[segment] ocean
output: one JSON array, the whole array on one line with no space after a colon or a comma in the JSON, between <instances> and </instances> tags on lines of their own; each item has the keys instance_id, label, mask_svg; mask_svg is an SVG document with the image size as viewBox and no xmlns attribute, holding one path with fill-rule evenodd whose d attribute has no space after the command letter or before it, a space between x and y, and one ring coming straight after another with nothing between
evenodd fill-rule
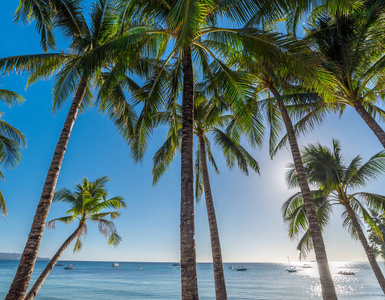
<instances>
[{"instance_id":1,"label":"ocean","mask_svg":"<svg viewBox=\"0 0 385 300\"><path fill-rule=\"evenodd\" d=\"M112 262L91 262L76 261L72 262L62 262L66 264L73 263L77 270L65 270L63 266L56 266L49 276L35 299L39 300L70 299L118 299L131 299L135 300L150 299L181 299L180 292L180 270L171 263L155 263L119 262L120 267L111 268ZM291 263L292 267L297 267L299 271L295 273L287 273L287 264L273 263L242 263L248 270L243 272L230 269L231 265L238 267L239 263L225 264L225 275L229 299L265 299L282 300L321 299L321 291L315 262L309 264L314 268L300 268L304 263ZM362 299L367 300L384 299L382 292L368 263L354 262L331 262L331 270L339 299ZM208 263L198 263L198 271L199 293L202 300L214 300L215 296L212 265ZM0 261L0 299L4 298L15 273L18 261ZM36 265L32 283L43 269L47 262L39 260ZM355 276L337 274L341 271L355 271ZM384 273L384 262L379 262Z\"/></svg>"}]
</instances>

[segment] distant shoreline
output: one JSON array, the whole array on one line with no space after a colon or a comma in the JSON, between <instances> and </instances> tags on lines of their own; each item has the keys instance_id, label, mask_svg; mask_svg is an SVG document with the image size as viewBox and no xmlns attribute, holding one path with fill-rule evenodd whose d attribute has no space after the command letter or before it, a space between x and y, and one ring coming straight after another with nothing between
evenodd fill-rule
<instances>
[{"instance_id":1,"label":"distant shoreline","mask_svg":"<svg viewBox=\"0 0 385 300\"><path fill-rule=\"evenodd\" d=\"M17 253L6 253L0 252L0 260L20 260L21 256L21 254ZM47 258L37 257L37 260L48 261L51 259L49 258Z\"/></svg>"},{"instance_id":2,"label":"distant shoreline","mask_svg":"<svg viewBox=\"0 0 385 300\"><path fill-rule=\"evenodd\" d=\"M128 261L116 259L114 260L88 260L66 259L61 259L60 262L97 262L104 263L102 262L109 263L115 262L124 263L136 263L149 264L153 263L166 264L181 263L178 261ZM22 254L14 253L0 253L0 261L19 261ZM288 264L284 261L278 262L280 261L274 262L262 262L264 261L257 262L253 262L240 261L236 262L222 262L225 264L235 264L233 265L240 264ZM350 262L359 263L365 263L368 261L328 261L331 263L352 263ZM303 263L301 264L310 263L317 263L314 261L293 261L293 263ZM37 260L40 261L49 261L51 258L46 258L38 257ZM12 255L12 258L3 258L2 254ZM212 262L203 261L205 262L196 262L199 264L212 264ZM385 261L379 260L380 263Z\"/></svg>"}]
</instances>

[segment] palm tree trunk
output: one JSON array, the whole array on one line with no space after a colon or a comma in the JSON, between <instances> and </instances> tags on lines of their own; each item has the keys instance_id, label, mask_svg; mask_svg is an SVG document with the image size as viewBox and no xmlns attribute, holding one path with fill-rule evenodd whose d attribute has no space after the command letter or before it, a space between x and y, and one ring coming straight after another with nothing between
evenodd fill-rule
<instances>
[{"instance_id":1,"label":"palm tree trunk","mask_svg":"<svg viewBox=\"0 0 385 300\"><path fill-rule=\"evenodd\" d=\"M332 300L338 299L337 297L333 281L331 275L324 243L320 226L318 221L314 204L307 179L298 144L293 125L287 111L284 103L279 99L280 95L273 85L269 85L269 89L277 100L282 117L286 128L292 154L296 170L301 191L304 201L305 208L313 243L320 277L323 299Z\"/></svg>"},{"instance_id":2,"label":"palm tree trunk","mask_svg":"<svg viewBox=\"0 0 385 300\"><path fill-rule=\"evenodd\" d=\"M28 293L24 300L33 300L36 295L45 281L48 276L54 267L65 250L77 236L81 231L83 226L83 224L82 224L78 226L78 227L62 245L55 254L49 262L46 267L41 274L34 284L30 291Z\"/></svg>"},{"instance_id":3,"label":"palm tree trunk","mask_svg":"<svg viewBox=\"0 0 385 300\"><path fill-rule=\"evenodd\" d=\"M79 108L84 97L87 87L87 80L82 80L79 85L62 129L60 137L56 146L55 151L47 175L39 203L37 207L31 229L14 278L5 300L19 300L23 299L27 291L35 263L37 255L43 234L45 225L49 211L57 181L70 135L78 113Z\"/></svg>"},{"instance_id":4,"label":"palm tree trunk","mask_svg":"<svg viewBox=\"0 0 385 300\"><path fill-rule=\"evenodd\" d=\"M376 136L384 148L385 148L385 133L384 131L379 125L376 121L366 110L362 105L360 102L354 102L353 106L357 112L369 127L373 132Z\"/></svg>"},{"instance_id":5,"label":"palm tree trunk","mask_svg":"<svg viewBox=\"0 0 385 300\"><path fill-rule=\"evenodd\" d=\"M367 256L372 269L383 292L385 295L385 279L383 274L380 268L370 247L368 243L364 233L358 221L355 213L351 207L348 202L342 202L342 203L346 209L352 221L353 226L356 231L359 238L362 244Z\"/></svg>"},{"instance_id":6,"label":"palm tree trunk","mask_svg":"<svg viewBox=\"0 0 385 300\"><path fill-rule=\"evenodd\" d=\"M199 300L198 291L196 261L195 236L194 209L194 195L193 184L194 180L193 165L193 119L194 97L194 88L193 67L191 53L191 48L184 50L182 64L183 62L183 92L182 115L182 132L181 155L181 205L180 228L181 273L182 296L182 300Z\"/></svg>"},{"instance_id":7,"label":"palm tree trunk","mask_svg":"<svg viewBox=\"0 0 385 300\"><path fill-rule=\"evenodd\" d=\"M224 272L223 266L221 249L218 229L216 217L210 183L208 170L206 157L205 142L203 136L199 136L199 142L200 160L202 168L203 181L204 185L205 198L207 211L209 224L213 262L215 285L216 299L221 300L227 300L227 295Z\"/></svg>"}]
</instances>

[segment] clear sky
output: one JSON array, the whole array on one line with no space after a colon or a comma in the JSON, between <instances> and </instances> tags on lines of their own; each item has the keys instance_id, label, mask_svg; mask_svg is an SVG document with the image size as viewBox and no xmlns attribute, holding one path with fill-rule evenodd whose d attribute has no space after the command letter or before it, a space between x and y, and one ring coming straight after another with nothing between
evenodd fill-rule
<instances>
[{"instance_id":1,"label":"clear sky","mask_svg":"<svg viewBox=\"0 0 385 300\"><path fill-rule=\"evenodd\" d=\"M73 254L69 248L62 257L68 260L154 261L179 261L180 165L179 155L156 187L152 187L152 156L165 139L165 132L158 130L153 137L144 160L141 164L134 164L130 157L130 151L109 120L91 108L77 119L67 150L57 186L71 188L85 176L92 180L105 174L112 178L108 185L110 196L120 195L125 198L128 206L116 222L118 231L123 238L122 243L116 248L108 246L104 238L98 232L95 224L91 225L81 253ZM267 148L253 152L261 167L261 177L254 174L247 177L235 169L228 171L221 154L217 153L218 164L222 173L218 176L211 171L212 189L216 208L224 261L228 262L245 261L255 262L285 261L288 255L294 262L298 257L296 243L289 240L282 220L280 206L296 190L288 190L284 181L285 166L292 161L289 150L284 148L272 162L269 157ZM10 109L2 104L3 118L26 134L29 146L23 150L23 160L16 169L5 172L5 181L0 183L0 188L6 200L9 217L0 219L0 252L22 252L30 227L59 134L70 103L54 114L51 113L52 101L51 91L52 81L38 82L25 91L26 78L13 75L0 78L0 86L21 93L27 100L23 105ZM330 146L332 138L340 139L344 155L349 159L361 153L366 159L382 149L376 138L352 109L348 108L342 119L332 116L318 129L299 141L301 145L317 141ZM27 54L40 53L39 37L32 25L13 24L12 15L16 8L18 0L1 2L0 19L2 31L0 57ZM366 256L359 242L351 240L349 234L342 228L341 211L335 210L331 224L326 229L324 234L329 260L334 261L365 260ZM196 205L196 240L198 261L211 261L211 256L207 217L204 202ZM68 225L57 224L56 230L46 230L39 254L44 257L50 257L75 228L75 224ZM367 186L367 192L384 193L385 176ZM62 216L67 207L62 204L52 204L49 219ZM308 259L313 260L315 256L311 254Z\"/></svg>"}]
</instances>

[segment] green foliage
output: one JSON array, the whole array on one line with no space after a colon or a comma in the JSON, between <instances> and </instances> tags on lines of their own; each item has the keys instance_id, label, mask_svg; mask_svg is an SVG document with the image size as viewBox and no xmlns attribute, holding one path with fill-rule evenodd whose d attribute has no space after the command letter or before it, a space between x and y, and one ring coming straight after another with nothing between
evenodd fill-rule
<instances>
[{"instance_id":1,"label":"green foliage","mask_svg":"<svg viewBox=\"0 0 385 300\"><path fill-rule=\"evenodd\" d=\"M319 9L309 18L307 26L307 33L305 40L311 43L324 58L323 66L332 79L329 84L326 80L324 83L329 95L325 100L337 104L342 108L347 105L352 106L356 103L361 103L374 118L383 119L383 111L377 104L383 100L384 90L384 75L385 46L382 34L384 7L381 1L352 1L352 8L328 9ZM320 106L324 105L321 100Z\"/></svg>"},{"instance_id":2,"label":"green foliage","mask_svg":"<svg viewBox=\"0 0 385 300\"><path fill-rule=\"evenodd\" d=\"M157 112L167 110L169 105L180 100L178 96L183 84L182 60L184 53L191 52L197 81L204 79L210 90L216 94L220 93L234 112L239 111L239 116L243 115L244 121L248 118L241 110L255 111L249 100L252 96L249 79L244 71L236 71L225 61L231 57L235 57L246 46L261 63L270 57L277 58L276 53L280 53L281 60L291 65L291 69L280 68L280 76L286 76L295 72L315 73L314 54L306 45L279 34L267 32L248 27L237 29L217 27L218 18L225 18L238 22L245 22L257 12L265 17L280 16L300 4L304 12L310 8L310 1L201 1L139 1L127 0L117 2L117 37L109 43L93 49L88 56L94 57L99 61L110 62L122 70L111 73L110 82L114 82L126 72L127 68L124 64L120 65L122 59L138 55L136 61L141 61L141 66L134 70L146 75L146 83L133 95L142 108L135 127L135 132L131 140L132 152L135 159L139 160L143 157L147 143L154 126L152 119ZM259 115L255 114L253 124L258 127L250 127L254 131L244 131L250 134L250 141L257 144L261 142L257 132L262 129L261 122L257 121ZM84 63L88 73L92 72L92 64ZM111 92L114 88L114 84L106 86L106 90ZM325 71L320 78L324 80L328 79ZM325 86L318 84L319 89ZM243 104L250 107L242 108Z\"/></svg>"},{"instance_id":3,"label":"green foliage","mask_svg":"<svg viewBox=\"0 0 385 300\"><path fill-rule=\"evenodd\" d=\"M372 210L371 214L374 221L377 225L380 231L381 235L379 235L374 231L373 231L370 227L368 231L369 233L369 237L368 237L372 251L376 257L380 255L384 260L385 258L385 244L384 240L385 232L385 223L384 216L379 214Z\"/></svg>"},{"instance_id":4,"label":"green foliage","mask_svg":"<svg viewBox=\"0 0 385 300\"><path fill-rule=\"evenodd\" d=\"M328 224L333 205L341 205L343 209L342 217L343 221L343 225L350 233L353 238L358 239L357 233L347 209L348 206L353 210L362 227L362 221L369 225L372 231L379 236L382 236L378 225L373 218L371 212L375 212L380 214L385 212L385 196L364 192L352 192L358 188L365 187L368 182L377 178L385 173L385 150L376 154L364 163L362 159L358 154L350 163L346 162L341 153L341 147L338 141L333 140L333 146L331 149L318 144L312 144L305 146L302 152L302 157L306 173L309 183L318 189L312 192L318 219L322 229ZM308 251L312 249L311 239L309 241L308 226L308 222L301 193L297 193L285 202L282 207L283 218L288 227L290 238L297 238L303 231L304 234L296 248L301 251L301 255L306 255ZM290 164L290 168L286 175L286 180L290 188L299 187L298 178L294 166Z\"/></svg>"},{"instance_id":5,"label":"green foliage","mask_svg":"<svg viewBox=\"0 0 385 300\"><path fill-rule=\"evenodd\" d=\"M85 177L81 183L76 185L74 191L64 188L57 190L54 195L53 202L63 202L70 205L70 209L65 212L66 216L54 219L46 223L48 228L55 228L57 221L68 224L76 220L80 221L78 226L82 228L78 235L74 248L74 252L80 251L82 247L82 239L87 233L87 222L97 222L100 233L106 238L109 245L117 246L120 242L121 238L118 234L114 223L106 218L113 220L117 218L121 215L119 209L126 208L126 204L122 197L118 196L108 199L108 192L106 188L106 183L110 180L107 176L103 176L94 181L90 181Z\"/></svg>"},{"instance_id":6,"label":"green foliage","mask_svg":"<svg viewBox=\"0 0 385 300\"><path fill-rule=\"evenodd\" d=\"M215 98L208 100L204 95L197 91L194 112L194 134L198 137L203 138L205 150L207 157L201 157L199 149L203 146L200 140L197 147L195 163L196 199L199 200L203 192L203 183L201 159L208 160L211 164L218 175L219 171L211 148L211 142L220 147L226 160L228 167L232 168L236 164L247 176L250 168L258 173L259 169L258 163L251 155L241 144L241 140L242 134L237 135L232 132L229 133L225 131L234 118L232 114L228 112L226 105ZM175 104L174 106L170 106L168 111L161 112L154 116L153 120L155 125L164 125L168 126L168 132L166 141L156 153L153 159L154 165L153 172L153 183L155 184L169 167L176 154L180 151L182 122L181 109L181 105ZM262 133L258 131L258 139Z\"/></svg>"},{"instance_id":7,"label":"green foliage","mask_svg":"<svg viewBox=\"0 0 385 300\"><path fill-rule=\"evenodd\" d=\"M0 119L0 177L4 180L4 176L1 169L13 168L20 162L21 158L21 150L26 144L26 139L24 135L20 131L3 120ZM0 89L0 101L6 104L10 105L15 104L20 104L24 102L24 98L20 95L14 92L4 89ZM0 190L0 209L2 217L7 215L7 210L4 198ZM2 114L0 111L0 118Z\"/></svg>"},{"instance_id":8,"label":"green foliage","mask_svg":"<svg viewBox=\"0 0 385 300\"><path fill-rule=\"evenodd\" d=\"M93 3L88 18L84 15L82 1L68 0L21 0L16 15L16 20L22 20L23 16L29 20L37 22L38 29L42 36L43 49L54 48L55 44L53 30L58 30L70 43L66 52L50 53L9 57L0 59L0 69L7 73L13 72L24 75L29 75L27 86L39 80L53 77L53 111L60 109L67 99L76 93L78 88L82 83L86 83L86 92L81 102L80 112L84 112L86 108L93 104L110 118L126 141L130 140L137 117L134 107L135 103L127 98L127 92L133 93L140 88L128 74L145 74L146 60L138 59L138 50L142 45L137 38L131 41L130 55L114 57L115 61L109 56L101 59L99 53L101 48L115 54L115 48L121 37L118 33L119 27L116 18L117 7L111 0L99 0ZM97 99L92 95L93 87L98 89ZM134 35L135 30L126 32L123 36Z\"/></svg>"}]
</instances>

